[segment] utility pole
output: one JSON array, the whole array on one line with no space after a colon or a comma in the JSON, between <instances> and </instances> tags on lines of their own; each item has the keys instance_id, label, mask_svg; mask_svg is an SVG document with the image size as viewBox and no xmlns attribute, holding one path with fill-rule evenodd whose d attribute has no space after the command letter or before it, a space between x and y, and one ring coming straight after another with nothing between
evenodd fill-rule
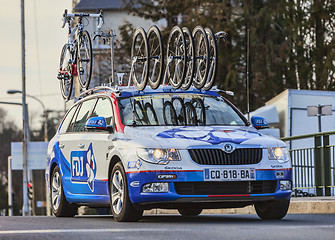
<instances>
[{"instance_id":1,"label":"utility pole","mask_svg":"<svg viewBox=\"0 0 335 240\"><path fill-rule=\"evenodd\" d=\"M25 60L25 25L24 4L24 0L21 0L21 46L22 68L22 98L23 120L23 142L22 146L23 146L22 152L23 156L23 191L23 207L22 216L26 216L30 214L28 200L28 192L27 190L28 178L27 153L28 130L28 126L27 123L28 119L27 116L28 116L26 104L26 83Z\"/></svg>"}]
</instances>

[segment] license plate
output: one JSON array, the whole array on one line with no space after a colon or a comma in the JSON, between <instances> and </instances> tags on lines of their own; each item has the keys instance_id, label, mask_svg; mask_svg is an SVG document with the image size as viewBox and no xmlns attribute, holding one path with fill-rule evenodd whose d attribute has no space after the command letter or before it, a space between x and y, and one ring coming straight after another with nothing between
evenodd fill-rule
<instances>
[{"instance_id":1,"label":"license plate","mask_svg":"<svg viewBox=\"0 0 335 240\"><path fill-rule=\"evenodd\" d=\"M256 180L256 173L255 169L249 168L243 168L245 169L237 168L234 168L230 169L204 169L204 180L207 181L239 181Z\"/></svg>"}]
</instances>

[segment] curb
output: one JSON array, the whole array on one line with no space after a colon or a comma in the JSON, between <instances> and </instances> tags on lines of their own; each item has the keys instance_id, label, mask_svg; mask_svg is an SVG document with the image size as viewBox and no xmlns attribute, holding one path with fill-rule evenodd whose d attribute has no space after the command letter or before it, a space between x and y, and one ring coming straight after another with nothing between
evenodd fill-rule
<instances>
[{"instance_id":1,"label":"curb","mask_svg":"<svg viewBox=\"0 0 335 240\"><path fill-rule=\"evenodd\" d=\"M296 197L298 198L291 198L290 207L287 214L335 214L335 197L316 197L306 198L300 197L302 198ZM224 209L206 209L202 211L202 214L256 214L253 205L242 208ZM178 210L162 209L154 209L150 210L145 210L144 213L146 215L171 214L179 214Z\"/></svg>"}]
</instances>

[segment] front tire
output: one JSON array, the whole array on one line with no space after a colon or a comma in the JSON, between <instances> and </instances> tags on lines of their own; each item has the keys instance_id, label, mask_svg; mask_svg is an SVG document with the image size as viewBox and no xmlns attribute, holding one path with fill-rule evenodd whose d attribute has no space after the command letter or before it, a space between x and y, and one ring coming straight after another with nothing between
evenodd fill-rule
<instances>
[{"instance_id":1,"label":"front tire","mask_svg":"<svg viewBox=\"0 0 335 240\"><path fill-rule=\"evenodd\" d=\"M50 193L51 199L51 205L53 214L57 217L72 217L76 215L77 213L78 208L77 206L73 206L67 201L65 196L59 168L60 167L56 166L53 171L51 177Z\"/></svg>"},{"instance_id":2,"label":"front tire","mask_svg":"<svg viewBox=\"0 0 335 240\"><path fill-rule=\"evenodd\" d=\"M287 213L289 208L290 200L280 200L282 201L272 202L263 202L257 203L254 205L257 215L262 219L281 219L286 216Z\"/></svg>"},{"instance_id":3,"label":"front tire","mask_svg":"<svg viewBox=\"0 0 335 240\"><path fill-rule=\"evenodd\" d=\"M129 194L127 180L126 175L121 162L118 162L113 168L109 181L111 208L114 219L119 222L137 221L141 218L143 214L143 210L136 209L129 199Z\"/></svg>"}]
</instances>

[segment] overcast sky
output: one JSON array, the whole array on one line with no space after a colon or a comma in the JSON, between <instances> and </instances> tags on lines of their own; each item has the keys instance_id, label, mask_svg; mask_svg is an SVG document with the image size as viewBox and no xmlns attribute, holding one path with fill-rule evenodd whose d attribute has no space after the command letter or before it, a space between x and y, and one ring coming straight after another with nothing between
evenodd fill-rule
<instances>
[{"instance_id":1,"label":"overcast sky","mask_svg":"<svg viewBox=\"0 0 335 240\"><path fill-rule=\"evenodd\" d=\"M72 0L25 0L25 21L26 43L26 93L32 95L43 101L47 109L54 110L60 110L64 109L64 102L60 92L59 83L56 77L59 64L59 59L62 46L67 42L67 28L61 29L62 24L61 20L65 7L71 12ZM21 59L21 13L20 6L21 0L0 0L0 27L1 31L0 44L0 77L1 81L0 94L0 101L15 102L21 102L22 99L20 94L8 95L6 90L11 89L22 90ZM0 108L7 110L7 120L13 120L21 129L22 125L22 109L20 106L0 104ZM40 116L43 112L40 104L35 100L27 98L30 116L33 116L33 122L29 124L34 128L39 127L41 120Z\"/></svg>"}]
</instances>

